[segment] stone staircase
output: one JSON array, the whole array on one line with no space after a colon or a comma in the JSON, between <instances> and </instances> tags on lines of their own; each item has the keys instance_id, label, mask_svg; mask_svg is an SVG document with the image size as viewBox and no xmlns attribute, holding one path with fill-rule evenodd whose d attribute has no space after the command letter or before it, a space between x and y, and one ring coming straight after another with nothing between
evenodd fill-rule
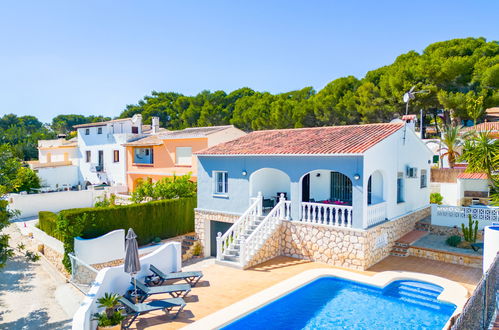
<instances>
[{"instance_id":1,"label":"stone staircase","mask_svg":"<svg viewBox=\"0 0 499 330\"><path fill-rule=\"evenodd\" d=\"M394 244L391 251L390 250L390 255L395 256L401 257L405 257L409 256L408 250L412 244L421 238L429 234L428 231L419 230L415 229L398 239Z\"/></svg>"},{"instance_id":2,"label":"stone staircase","mask_svg":"<svg viewBox=\"0 0 499 330\"><path fill-rule=\"evenodd\" d=\"M194 235L185 235L181 243L182 252L182 256L184 256L189 250L193 248L194 244L198 241L198 238Z\"/></svg>"},{"instance_id":3,"label":"stone staircase","mask_svg":"<svg viewBox=\"0 0 499 330\"><path fill-rule=\"evenodd\" d=\"M247 239L253 232L263 220L265 218L262 216L255 216L254 220L250 222L242 232L237 237L233 239L231 244L222 252L222 257L219 261L223 264L238 267L240 264L240 253L241 243Z\"/></svg>"},{"instance_id":4,"label":"stone staircase","mask_svg":"<svg viewBox=\"0 0 499 330\"><path fill-rule=\"evenodd\" d=\"M226 233L217 238L217 263L239 268L243 268L247 266L254 255L258 252L279 226L281 220L290 218L291 206L290 202L285 200L283 196L270 212L265 216L262 215L261 196L250 207L229 229Z\"/></svg>"},{"instance_id":5,"label":"stone staircase","mask_svg":"<svg viewBox=\"0 0 499 330\"><path fill-rule=\"evenodd\" d=\"M430 232L431 222L430 218L426 218L416 222L415 226L415 230L423 231Z\"/></svg>"}]
</instances>

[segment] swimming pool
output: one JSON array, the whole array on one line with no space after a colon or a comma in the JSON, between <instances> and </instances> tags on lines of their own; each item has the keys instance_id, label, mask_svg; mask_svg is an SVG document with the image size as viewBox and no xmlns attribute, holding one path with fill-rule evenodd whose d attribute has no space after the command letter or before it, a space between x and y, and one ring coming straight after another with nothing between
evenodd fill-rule
<instances>
[{"instance_id":1,"label":"swimming pool","mask_svg":"<svg viewBox=\"0 0 499 330\"><path fill-rule=\"evenodd\" d=\"M382 288L329 276L320 278L313 281L231 323L223 328L228 330L237 329L388 329L442 329L456 308L455 305L437 300L438 295L443 291L442 287L429 283L410 280L395 281Z\"/></svg>"}]
</instances>

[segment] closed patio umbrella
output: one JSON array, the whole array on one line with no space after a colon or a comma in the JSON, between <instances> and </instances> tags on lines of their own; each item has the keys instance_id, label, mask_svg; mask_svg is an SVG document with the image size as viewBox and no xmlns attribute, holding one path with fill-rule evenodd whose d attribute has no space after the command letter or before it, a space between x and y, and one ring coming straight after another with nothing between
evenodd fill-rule
<instances>
[{"instance_id":1,"label":"closed patio umbrella","mask_svg":"<svg viewBox=\"0 0 499 330\"><path fill-rule=\"evenodd\" d=\"M138 244L136 239L137 237L132 228L129 228L125 241L125 250L124 271L130 274L133 279L134 283L134 299L137 295L136 288L135 275L139 272L141 268L140 263L138 252Z\"/></svg>"}]
</instances>

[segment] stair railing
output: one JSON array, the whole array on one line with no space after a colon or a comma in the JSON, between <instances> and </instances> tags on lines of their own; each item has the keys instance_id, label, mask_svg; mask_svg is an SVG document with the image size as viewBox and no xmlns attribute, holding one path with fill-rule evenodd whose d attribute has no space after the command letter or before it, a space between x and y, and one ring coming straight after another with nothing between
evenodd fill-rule
<instances>
[{"instance_id":1,"label":"stair railing","mask_svg":"<svg viewBox=\"0 0 499 330\"><path fill-rule=\"evenodd\" d=\"M223 252L232 245L235 240L246 231L246 230L251 224L255 222L258 217L262 215L262 209L263 197L260 191L257 197L255 198L250 206L230 228L222 235L219 231L216 238L217 246L217 260L222 260Z\"/></svg>"},{"instance_id":2,"label":"stair railing","mask_svg":"<svg viewBox=\"0 0 499 330\"><path fill-rule=\"evenodd\" d=\"M247 265L251 258L257 253L261 246L274 232L282 220L289 220L291 212L291 201L286 201L282 193L279 202L262 221L246 240L241 243L240 252L240 262L243 267Z\"/></svg>"}]
</instances>

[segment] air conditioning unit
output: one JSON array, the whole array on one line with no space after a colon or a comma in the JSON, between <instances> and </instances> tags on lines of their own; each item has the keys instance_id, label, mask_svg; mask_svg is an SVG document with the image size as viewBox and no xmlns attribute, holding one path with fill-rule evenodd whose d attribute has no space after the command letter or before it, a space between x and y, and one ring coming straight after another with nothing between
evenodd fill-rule
<instances>
[{"instance_id":1,"label":"air conditioning unit","mask_svg":"<svg viewBox=\"0 0 499 330\"><path fill-rule=\"evenodd\" d=\"M411 178L417 178L417 168L413 167L411 167L407 166L406 169L406 177Z\"/></svg>"}]
</instances>

